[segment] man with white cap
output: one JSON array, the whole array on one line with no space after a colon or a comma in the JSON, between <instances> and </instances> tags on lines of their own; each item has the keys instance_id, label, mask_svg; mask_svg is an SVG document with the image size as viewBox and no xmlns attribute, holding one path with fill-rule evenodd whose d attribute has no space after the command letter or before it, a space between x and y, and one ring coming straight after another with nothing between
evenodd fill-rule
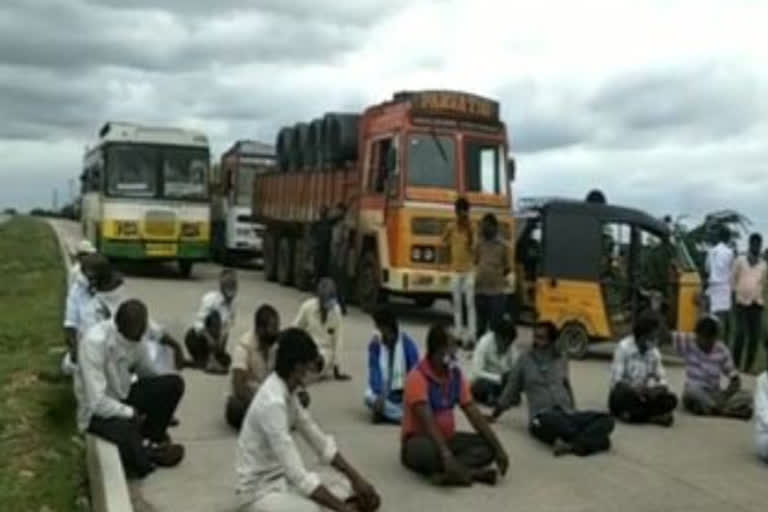
<instances>
[{"instance_id":1,"label":"man with white cap","mask_svg":"<svg viewBox=\"0 0 768 512\"><path fill-rule=\"evenodd\" d=\"M70 274L70 281L66 301L64 321L63 325L65 333L65 339L68 350L61 363L61 370L64 375L72 376L75 367L74 360L76 356L76 345L79 334L82 330L85 313L88 304L93 297L93 292L91 286L96 268L104 258L97 254L78 251L78 261L73 268Z\"/></svg>"},{"instance_id":2,"label":"man with white cap","mask_svg":"<svg viewBox=\"0 0 768 512\"><path fill-rule=\"evenodd\" d=\"M79 276L82 276L81 272L83 259L87 256L92 255L97 253L97 250L89 240L83 239L77 244L75 252L72 256L73 264L69 273L68 283L71 288Z\"/></svg>"}]
</instances>

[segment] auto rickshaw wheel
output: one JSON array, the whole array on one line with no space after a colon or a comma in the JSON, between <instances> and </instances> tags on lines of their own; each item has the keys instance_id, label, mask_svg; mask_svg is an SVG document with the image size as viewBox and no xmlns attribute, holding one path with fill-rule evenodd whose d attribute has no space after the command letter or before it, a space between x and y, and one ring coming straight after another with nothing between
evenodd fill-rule
<instances>
[{"instance_id":1,"label":"auto rickshaw wheel","mask_svg":"<svg viewBox=\"0 0 768 512\"><path fill-rule=\"evenodd\" d=\"M587 355L589 344L589 336L584 326L578 322L567 322L561 330L557 340L557 345L561 352L566 353L570 358L577 359L582 359Z\"/></svg>"}]
</instances>

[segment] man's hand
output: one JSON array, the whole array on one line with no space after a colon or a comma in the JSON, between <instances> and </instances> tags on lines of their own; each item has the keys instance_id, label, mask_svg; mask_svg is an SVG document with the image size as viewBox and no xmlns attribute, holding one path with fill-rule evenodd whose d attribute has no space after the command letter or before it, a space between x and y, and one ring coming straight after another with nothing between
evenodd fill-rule
<instances>
[{"instance_id":1,"label":"man's hand","mask_svg":"<svg viewBox=\"0 0 768 512\"><path fill-rule=\"evenodd\" d=\"M311 402L310 396L306 389L301 389L297 392L297 396L298 398L300 403L305 409L308 408Z\"/></svg>"},{"instance_id":2,"label":"man's hand","mask_svg":"<svg viewBox=\"0 0 768 512\"><path fill-rule=\"evenodd\" d=\"M358 508L361 512L375 512L379 507L381 503L381 500L378 494L372 485L363 478L357 478L351 482L357 500Z\"/></svg>"},{"instance_id":3,"label":"man's hand","mask_svg":"<svg viewBox=\"0 0 768 512\"><path fill-rule=\"evenodd\" d=\"M451 452L442 455L443 461L443 465L446 476L452 481L461 484L470 485L472 482L471 472L455 458Z\"/></svg>"},{"instance_id":4,"label":"man's hand","mask_svg":"<svg viewBox=\"0 0 768 512\"><path fill-rule=\"evenodd\" d=\"M500 473L502 476L506 475L509 465L509 461L508 457L506 453L503 449L499 448L495 454L495 460Z\"/></svg>"}]
</instances>

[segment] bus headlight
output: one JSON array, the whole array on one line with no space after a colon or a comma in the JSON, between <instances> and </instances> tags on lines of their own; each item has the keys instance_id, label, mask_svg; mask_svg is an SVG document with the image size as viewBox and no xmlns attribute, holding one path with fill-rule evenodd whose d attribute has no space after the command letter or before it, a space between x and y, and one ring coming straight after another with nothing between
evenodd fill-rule
<instances>
[{"instance_id":1,"label":"bus headlight","mask_svg":"<svg viewBox=\"0 0 768 512\"><path fill-rule=\"evenodd\" d=\"M181 228L181 233L183 237L191 238L200 236L201 229L199 224L195 223L182 223Z\"/></svg>"},{"instance_id":2,"label":"bus headlight","mask_svg":"<svg viewBox=\"0 0 768 512\"><path fill-rule=\"evenodd\" d=\"M130 237L137 236L139 231L138 227L138 223L134 221L115 221L115 232L118 237Z\"/></svg>"}]
</instances>

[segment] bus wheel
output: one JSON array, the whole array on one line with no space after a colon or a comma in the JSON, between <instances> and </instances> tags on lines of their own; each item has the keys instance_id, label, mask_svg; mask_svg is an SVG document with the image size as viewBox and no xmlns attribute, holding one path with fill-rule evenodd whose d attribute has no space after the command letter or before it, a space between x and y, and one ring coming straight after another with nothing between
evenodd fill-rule
<instances>
[{"instance_id":1,"label":"bus wheel","mask_svg":"<svg viewBox=\"0 0 768 512\"><path fill-rule=\"evenodd\" d=\"M587 355L589 344L589 337L587 331L580 322L568 322L561 330L557 340L557 345L560 350L571 358L576 359L583 359Z\"/></svg>"},{"instance_id":2,"label":"bus wheel","mask_svg":"<svg viewBox=\"0 0 768 512\"><path fill-rule=\"evenodd\" d=\"M275 281L277 278L275 255L276 256L275 238L276 238L274 233L269 231L264 235L263 242L263 269L265 277L268 281Z\"/></svg>"},{"instance_id":3,"label":"bus wheel","mask_svg":"<svg viewBox=\"0 0 768 512\"><path fill-rule=\"evenodd\" d=\"M180 273L182 277L187 278L191 277L193 266L193 262L186 260L180 260L178 263Z\"/></svg>"},{"instance_id":4,"label":"bus wheel","mask_svg":"<svg viewBox=\"0 0 768 512\"><path fill-rule=\"evenodd\" d=\"M384 301L385 297L381 289L380 280L381 273L377 256L373 251L369 250L363 256L360 261L357 283L357 301L363 311L370 313L382 302Z\"/></svg>"},{"instance_id":5,"label":"bus wheel","mask_svg":"<svg viewBox=\"0 0 768 512\"><path fill-rule=\"evenodd\" d=\"M292 284L293 262L292 242L290 238L285 236L280 239L278 247L278 257L276 262L278 282L285 286L289 286Z\"/></svg>"}]
</instances>

